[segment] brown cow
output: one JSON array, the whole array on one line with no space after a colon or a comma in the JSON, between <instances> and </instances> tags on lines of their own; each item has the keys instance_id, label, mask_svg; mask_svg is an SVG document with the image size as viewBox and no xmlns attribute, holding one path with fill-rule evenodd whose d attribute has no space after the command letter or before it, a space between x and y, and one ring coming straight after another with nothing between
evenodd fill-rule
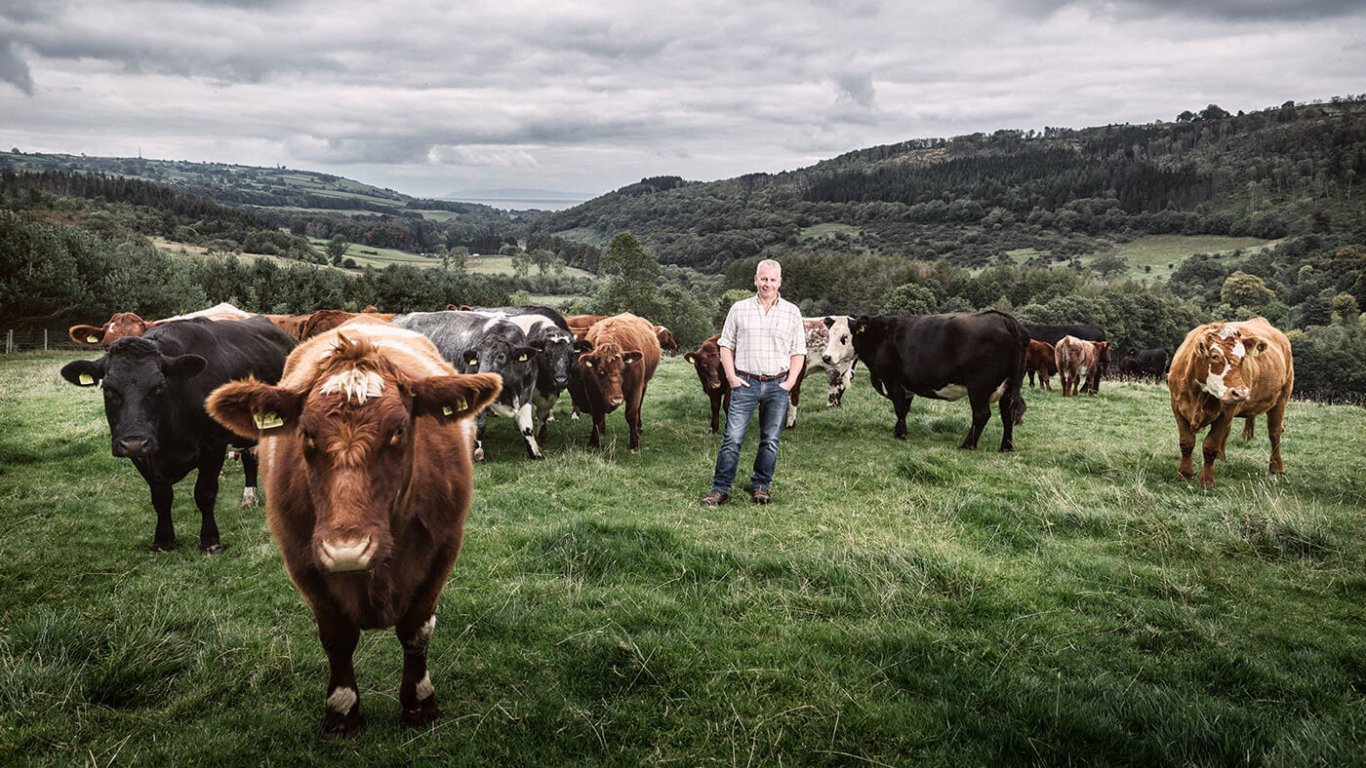
<instances>
[{"instance_id":1,"label":"brown cow","mask_svg":"<svg viewBox=\"0 0 1366 768\"><path fill-rule=\"evenodd\" d=\"M267 485L267 522L283 557L288 574L313 611L330 669L322 730L329 734L353 734L363 725L352 657L362 629L394 627L403 649L403 674L399 692L403 722L418 726L440 717L427 667L426 649L435 625L434 607L461 547L463 526L471 501L473 418L501 390L499 377L489 374L458 375L424 336L377 321L359 320L301 344L289 358L278 387L252 379L223 384L206 401L210 415L236 433L260 439L262 472Z\"/></svg>"},{"instance_id":2,"label":"brown cow","mask_svg":"<svg viewBox=\"0 0 1366 768\"><path fill-rule=\"evenodd\" d=\"M1058 373L1054 345L1032 338L1026 351L1026 369L1028 373L1031 386L1034 386L1035 375L1037 372L1039 384L1048 391L1052 391L1051 382L1051 376Z\"/></svg>"},{"instance_id":3,"label":"brown cow","mask_svg":"<svg viewBox=\"0 0 1366 768\"><path fill-rule=\"evenodd\" d=\"M657 339L663 353L667 353L671 357L676 356L680 349L678 344L672 333L667 327L660 325L654 326Z\"/></svg>"},{"instance_id":4,"label":"brown cow","mask_svg":"<svg viewBox=\"0 0 1366 768\"><path fill-rule=\"evenodd\" d=\"M178 320L203 317L215 320L240 320L253 316L225 301L210 308L163 319L150 321L145 320L133 312L124 312L116 313L103 325L98 327L85 324L70 326L68 333L72 341L83 346L99 346L107 349L120 338L143 335L148 329L157 325Z\"/></svg>"},{"instance_id":5,"label":"brown cow","mask_svg":"<svg viewBox=\"0 0 1366 768\"><path fill-rule=\"evenodd\" d=\"M686 353L685 360L694 366L704 392L710 398L711 410L710 434L717 433L719 426L719 415L722 410L728 412L731 394L731 388L722 368L718 342L720 335L716 334L704 341L698 350Z\"/></svg>"},{"instance_id":6,"label":"brown cow","mask_svg":"<svg viewBox=\"0 0 1366 768\"><path fill-rule=\"evenodd\" d=\"M1207 425L1211 428L1203 442L1203 464L1199 483L1206 488L1214 485L1213 460L1224 457L1224 448L1234 418L1245 417L1244 439L1251 439L1253 418L1266 413L1271 446L1269 473L1284 473L1280 447L1285 412L1293 387L1293 363L1290 343L1285 335L1261 317L1243 322L1206 324L1191 330L1174 356L1168 377L1172 408L1178 427L1181 456L1179 475L1188 481L1194 474L1192 456L1196 433Z\"/></svg>"},{"instance_id":7,"label":"brown cow","mask_svg":"<svg viewBox=\"0 0 1366 768\"><path fill-rule=\"evenodd\" d=\"M311 338L341 325L358 316L371 317L386 321L392 320L395 315L391 313L380 313L372 304L359 313L334 309L325 309L302 315L266 315L273 323L301 341Z\"/></svg>"},{"instance_id":8,"label":"brown cow","mask_svg":"<svg viewBox=\"0 0 1366 768\"><path fill-rule=\"evenodd\" d=\"M593 419L593 426L588 446L597 449L605 429L605 416L625 402L625 417L630 429L630 451L639 451L641 430L641 408L648 384L660 361L661 352L653 324L630 313L623 313L599 321L590 328L585 339L593 343L593 349L579 356L581 378L585 404Z\"/></svg>"},{"instance_id":9,"label":"brown cow","mask_svg":"<svg viewBox=\"0 0 1366 768\"><path fill-rule=\"evenodd\" d=\"M568 315L565 319L571 333L579 340L586 339L588 331L593 325L607 317L604 315Z\"/></svg>"},{"instance_id":10,"label":"brown cow","mask_svg":"<svg viewBox=\"0 0 1366 768\"><path fill-rule=\"evenodd\" d=\"M1109 343L1105 341L1088 341L1069 335L1062 338L1055 346L1055 361L1061 384L1063 397L1073 396L1082 391L1092 395L1097 394L1100 378L1110 361ZM1084 383L1080 380L1085 377Z\"/></svg>"}]
</instances>

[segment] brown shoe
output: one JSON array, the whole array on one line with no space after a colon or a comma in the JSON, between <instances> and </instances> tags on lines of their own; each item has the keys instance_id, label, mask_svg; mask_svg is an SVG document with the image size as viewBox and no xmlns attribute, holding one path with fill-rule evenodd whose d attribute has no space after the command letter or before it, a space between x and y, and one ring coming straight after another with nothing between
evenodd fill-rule
<instances>
[{"instance_id":1,"label":"brown shoe","mask_svg":"<svg viewBox=\"0 0 1366 768\"><path fill-rule=\"evenodd\" d=\"M700 503L705 506L715 507L725 503L729 497L728 493L717 491L712 491L701 499Z\"/></svg>"},{"instance_id":2,"label":"brown shoe","mask_svg":"<svg viewBox=\"0 0 1366 768\"><path fill-rule=\"evenodd\" d=\"M770 503L771 499L768 489L761 488L752 490L753 501L758 504L766 504Z\"/></svg>"}]
</instances>

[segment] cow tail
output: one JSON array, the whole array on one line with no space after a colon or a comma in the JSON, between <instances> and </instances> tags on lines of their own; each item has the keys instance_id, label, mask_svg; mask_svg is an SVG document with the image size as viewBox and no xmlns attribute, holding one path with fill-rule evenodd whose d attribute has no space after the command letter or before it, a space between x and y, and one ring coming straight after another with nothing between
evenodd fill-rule
<instances>
[{"instance_id":1,"label":"cow tail","mask_svg":"<svg viewBox=\"0 0 1366 768\"><path fill-rule=\"evenodd\" d=\"M1025 410L1025 406L1022 395L1022 389L1026 371L1026 358L1030 339L1030 335L1016 319L1003 313L1007 321L1007 326L1015 342L1016 353L1007 383L1007 390L1003 396L1010 398L1015 419L1019 421Z\"/></svg>"}]
</instances>

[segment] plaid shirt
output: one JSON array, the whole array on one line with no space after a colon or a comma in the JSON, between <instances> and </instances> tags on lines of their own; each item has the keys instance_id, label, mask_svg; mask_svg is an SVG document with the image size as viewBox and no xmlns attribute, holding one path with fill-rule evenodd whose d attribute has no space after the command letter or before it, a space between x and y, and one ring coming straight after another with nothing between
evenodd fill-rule
<instances>
[{"instance_id":1,"label":"plaid shirt","mask_svg":"<svg viewBox=\"0 0 1366 768\"><path fill-rule=\"evenodd\" d=\"M765 313L757 295L734 303L728 313L718 342L719 346L732 349L735 353L734 368L756 375L771 376L787 371L793 355L805 356L807 352L804 326L800 312L796 305L778 297L773 307Z\"/></svg>"}]
</instances>

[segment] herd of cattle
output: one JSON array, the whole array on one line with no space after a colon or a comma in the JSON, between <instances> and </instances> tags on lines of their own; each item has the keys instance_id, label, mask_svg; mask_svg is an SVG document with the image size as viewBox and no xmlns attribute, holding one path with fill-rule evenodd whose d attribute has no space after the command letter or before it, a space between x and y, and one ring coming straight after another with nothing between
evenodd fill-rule
<instances>
[{"instance_id":1,"label":"herd of cattle","mask_svg":"<svg viewBox=\"0 0 1366 768\"><path fill-rule=\"evenodd\" d=\"M485 409L514 419L529 456L541 460L553 407L563 392L593 420L588 446L599 447L607 414L624 405L631 451L640 450L642 402L662 354L679 350L669 330L634 315L566 317L545 306L462 309L402 314L324 310L307 315L254 315L223 304L202 312L151 322L119 312L102 326L73 326L72 340L106 349L100 359L69 362L60 374L74 385L102 388L113 454L130 458L148 484L157 518L152 550L173 547L172 486L197 469L194 498L201 515L200 550L221 550L214 512L220 472L229 449L242 451L245 480L242 506L256 505L257 462L266 484L267 520L291 578L312 609L330 665L323 728L329 734L354 734L362 725L352 657L361 629L394 627L405 653L400 696L404 722L421 725L439 716L425 657L439 594L457 556L471 499L473 462L482 459ZM826 371L827 407L837 408L860 361L875 391L893 402L896 439L907 437L906 416L913 396L969 401L972 423L960 447L974 449L996 403L1004 431L999 450L1013 451L1013 428L1023 422L1025 375L1051 391L1050 376L1059 375L1063 396L1097 392L1111 361L1111 346L1094 325L1026 325L1000 311L920 316L830 316L806 321L808 355L802 377L818 368ZM1289 341L1261 318L1241 323L1210 323L1193 329L1169 361L1165 350L1137 350L1118 363L1125 375L1166 377L1178 426L1181 478L1192 478L1195 434L1209 425L1199 483L1210 486L1234 418L1245 418L1243 437L1250 440L1255 416L1267 415L1272 474L1283 472L1279 443L1294 376ZM721 368L717 334L685 354L711 403L710 431L715 433L731 392ZM791 391L787 427L796 425L801 381Z\"/></svg>"}]
</instances>

